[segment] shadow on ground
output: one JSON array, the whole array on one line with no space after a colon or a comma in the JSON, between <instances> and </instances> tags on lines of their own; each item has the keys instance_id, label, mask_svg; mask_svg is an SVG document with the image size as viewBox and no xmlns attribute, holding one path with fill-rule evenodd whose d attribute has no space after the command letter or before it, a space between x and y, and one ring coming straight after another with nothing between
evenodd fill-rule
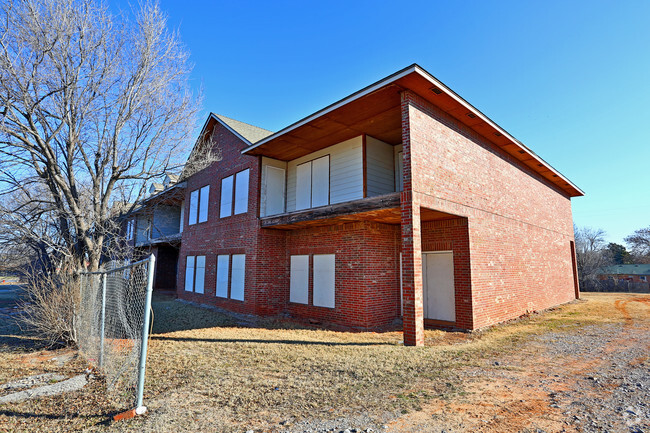
<instances>
[{"instance_id":1,"label":"shadow on ground","mask_svg":"<svg viewBox=\"0 0 650 433\"><path fill-rule=\"evenodd\" d=\"M9 285L5 284L0 286L0 352L26 352L44 349L47 347L44 341L31 334L20 326L19 319L21 313L18 307L23 296L22 286L18 285Z\"/></svg>"},{"instance_id":2,"label":"shadow on ground","mask_svg":"<svg viewBox=\"0 0 650 433\"><path fill-rule=\"evenodd\" d=\"M256 343L279 344L310 345L333 346L369 346L388 345L392 346L395 344L388 342L343 342L321 341L302 340L270 339L253 339L213 338L201 338L179 337L157 336L152 336L151 339L155 340L170 341L193 342L224 343Z\"/></svg>"},{"instance_id":3,"label":"shadow on ground","mask_svg":"<svg viewBox=\"0 0 650 433\"><path fill-rule=\"evenodd\" d=\"M366 330L355 329L328 324L305 324L287 318L275 317L266 318L230 312L216 307L196 304L178 300L168 295L154 293L152 303L153 317L152 334L164 334L173 332L218 327L229 327L256 328L272 330L279 329L302 330L324 330L352 332L366 332ZM401 326L394 325L377 331L382 332L392 332L401 330ZM309 342L295 341L296 344L309 344ZM218 340L222 342L227 340Z\"/></svg>"}]
</instances>

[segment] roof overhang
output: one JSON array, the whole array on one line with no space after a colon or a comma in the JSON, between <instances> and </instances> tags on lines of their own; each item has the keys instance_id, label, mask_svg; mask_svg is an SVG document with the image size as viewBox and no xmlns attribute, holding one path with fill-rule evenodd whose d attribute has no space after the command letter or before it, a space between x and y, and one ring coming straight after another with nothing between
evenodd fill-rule
<instances>
[{"instance_id":1,"label":"roof overhang","mask_svg":"<svg viewBox=\"0 0 650 433\"><path fill-rule=\"evenodd\" d=\"M414 64L383 79L247 147L241 152L252 155L262 155L282 160L291 160L364 133L391 144L398 144L402 141L401 108L401 93L406 90L410 90L467 126L490 142L546 179L571 197L584 195L583 191L526 146L418 65Z\"/></svg>"}]
</instances>

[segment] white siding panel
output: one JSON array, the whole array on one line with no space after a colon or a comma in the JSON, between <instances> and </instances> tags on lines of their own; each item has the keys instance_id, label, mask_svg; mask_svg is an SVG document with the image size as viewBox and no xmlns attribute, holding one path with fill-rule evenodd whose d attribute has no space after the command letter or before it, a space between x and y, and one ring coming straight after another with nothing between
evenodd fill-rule
<instances>
[{"instance_id":1,"label":"white siding panel","mask_svg":"<svg viewBox=\"0 0 650 433\"><path fill-rule=\"evenodd\" d=\"M262 173L260 193L260 217L279 214L285 212L286 194L286 170L287 164L285 161L281 161L266 157L262 157Z\"/></svg>"},{"instance_id":2,"label":"white siding panel","mask_svg":"<svg viewBox=\"0 0 650 433\"><path fill-rule=\"evenodd\" d=\"M188 256L186 257L185 280L185 291L192 292L194 289L194 272L195 256Z\"/></svg>"},{"instance_id":3,"label":"white siding panel","mask_svg":"<svg viewBox=\"0 0 650 433\"><path fill-rule=\"evenodd\" d=\"M217 260L216 291L215 293L217 297L228 298L228 290L229 268L229 255L218 255Z\"/></svg>"},{"instance_id":4,"label":"white siding panel","mask_svg":"<svg viewBox=\"0 0 650 433\"><path fill-rule=\"evenodd\" d=\"M313 255L313 305L322 307L335 308L335 254L327 254L323 255Z\"/></svg>"},{"instance_id":5,"label":"white siding panel","mask_svg":"<svg viewBox=\"0 0 650 433\"><path fill-rule=\"evenodd\" d=\"M400 146L395 146L394 153L395 151L395 187L398 192L403 191L403 158L402 145L398 145Z\"/></svg>"},{"instance_id":6,"label":"white siding panel","mask_svg":"<svg viewBox=\"0 0 650 433\"><path fill-rule=\"evenodd\" d=\"M309 270L309 255L296 255L291 256L290 281L290 302L306 304L308 303L308 292Z\"/></svg>"},{"instance_id":7,"label":"white siding panel","mask_svg":"<svg viewBox=\"0 0 650 433\"><path fill-rule=\"evenodd\" d=\"M220 216L221 218L231 216L232 212L233 182L234 176L228 176L230 177L223 178L221 184Z\"/></svg>"},{"instance_id":8,"label":"white siding panel","mask_svg":"<svg viewBox=\"0 0 650 433\"><path fill-rule=\"evenodd\" d=\"M185 201L182 201L180 211L180 222L179 233L182 233L183 231L184 222L185 206Z\"/></svg>"},{"instance_id":9,"label":"white siding panel","mask_svg":"<svg viewBox=\"0 0 650 433\"><path fill-rule=\"evenodd\" d=\"M205 222L208 220L209 194L209 190L210 188L208 184L200 189L200 200L199 209L198 222Z\"/></svg>"},{"instance_id":10,"label":"white siding panel","mask_svg":"<svg viewBox=\"0 0 650 433\"><path fill-rule=\"evenodd\" d=\"M311 207L323 206L329 204L329 176L330 164L329 155L312 161L312 177L311 200Z\"/></svg>"},{"instance_id":11,"label":"white siding panel","mask_svg":"<svg viewBox=\"0 0 650 433\"><path fill-rule=\"evenodd\" d=\"M248 210L249 179L249 174L250 170L246 169L236 174L235 187L235 199L234 214L246 213Z\"/></svg>"},{"instance_id":12,"label":"white siding panel","mask_svg":"<svg viewBox=\"0 0 650 433\"><path fill-rule=\"evenodd\" d=\"M198 206L198 200L199 190L191 191L190 198L190 203L188 219L188 225L197 224Z\"/></svg>"},{"instance_id":13,"label":"white siding panel","mask_svg":"<svg viewBox=\"0 0 650 433\"><path fill-rule=\"evenodd\" d=\"M330 155L330 204L337 203L363 198L363 172L362 149L362 137L360 136L326 148L289 162L287 168L286 211L289 212L302 209L296 205L297 187L300 183L297 178L297 166L325 155Z\"/></svg>"},{"instance_id":14,"label":"white siding panel","mask_svg":"<svg viewBox=\"0 0 650 433\"><path fill-rule=\"evenodd\" d=\"M366 142L367 170L367 195L370 197L389 193L395 191L394 153L392 146L372 137L368 137Z\"/></svg>"},{"instance_id":15,"label":"white siding panel","mask_svg":"<svg viewBox=\"0 0 650 433\"><path fill-rule=\"evenodd\" d=\"M336 145L341 147L331 154L330 202L334 204L363 198L363 182L362 137L361 137Z\"/></svg>"},{"instance_id":16,"label":"white siding panel","mask_svg":"<svg viewBox=\"0 0 650 433\"><path fill-rule=\"evenodd\" d=\"M296 173L297 185L295 195L295 209L297 210L306 209L311 207L311 192L312 166L310 162L296 166Z\"/></svg>"},{"instance_id":17,"label":"white siding panel","mask_svg":"<svg viewBox=\"0 0 650 433\"><path fill-rule=\"evenodd\" d=\"M195 292L203 294L204 293L205 271L205 256L196 256L196 268L195 287Z\"/></svg>"},{"instance_id":18,"label":"white siding panel","mask_svg":"<svg viewBox=\"0 0 650 433\"><path fill-rule=\"evenodd\" d=\"M245 270L245 254L233 254L232 259L231 292L230 295L231 299L234 299L244 301Z\"/></svg>"},{"instance_id":19,"label":"white siding panel","mask_svg":"<svg viewBox=\"0 0 650 433\"><path fill-rule=\"evenodd\" d=\"M264 191L263 193L265 197L263 208L264 210L262 216L279 214L284 212L285 194L285 184L286 170L278 167L266 166L265 174Z\"/></svg>"}]
</instances>

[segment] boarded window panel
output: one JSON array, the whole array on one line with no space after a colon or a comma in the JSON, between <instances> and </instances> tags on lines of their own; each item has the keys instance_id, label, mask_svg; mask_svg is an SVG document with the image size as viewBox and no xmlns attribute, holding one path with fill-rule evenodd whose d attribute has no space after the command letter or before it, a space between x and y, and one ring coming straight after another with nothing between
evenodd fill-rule
<instances>
[{"instance_id":1,"label":"boarded window panel","mask_svg":"<svg viewBox=\"0 0 650 433\"><path fill-rule=\"evenodd\" d=\"M184 222L185 206L185 201L182 201L181 206L180 214L180 218L179 233L182 233L183 231Z\"/></svg>"},{"instance_id":2,"label":"boarded window panel","mask_svg":"<svg viewBox=\"0 0 650 433\"><path fill-rule=\"evenodd\" d=\"M192 292L194 289L194 274L195 256L186 256L185 283L185 291Z\"/></svg>"},{"instance_id":3,"label":"boarded window panel","mask_svg":"<svg viewBox=\"0 0 650 433\"><path fill-rule=\"evenodd\" d=\"M232 256L232 265L231 288L231 293L230 295L231 299L239 300L243 301L244 299L245 268L245 254L236 254Z\"/></svg>"},{"instance_id":4,"label":"boarded window panel","mask_svg":"<svg viewBox=\"0 0 650 433\"><path fill-rule=\"evenodd\" d=\"M296 210L306 209L311 207L311 178L312 180L311 169L312 165L310 161L306 163L296 166Z\"/></svg>"},{"instance_id":5,"label":"boarded window panel","mask_svg":"<svg viewBox=\"0 0 650 433\"><path fill-rule=\"evenodd\" d=\"M223 179L222 178L221 189L220 214L220 218L231 216L232 214L232 208L233 186L233 176L230 176Z\"/></svg>"},{"instance_id":6,"label":"boarded window panel","mask_svg":"<svg viewBox=\"0 0 650 433\"><path fill-rule=\"evenodd\" d=\"M265 196L266 200L265 215L272 215L279 214L284 212L285 192L285 169L270 166L266 166L266 183Z\"/></svg>"},{"instance_id":7,"label":"boarded window panel","mask_svg":"<svg viewBox=\"0 0 650 433\"><path fill-rule=\"evenodd\" d=\"M195 224L197 223L198 201L199 192L200 191L196 190L191 192L190 197L190 202L189 215L188 224L190 225Z\"/></svg>"},{"instance_id":8,"label":"boarded window panel","mask_svg":"<svg viewBox=\"0 0 650 433\"><path fill-rule=\"evenodd\" d=\"M335 308L335 254L328 254L324 255L313 255L313 302L314 306L318 306L331 308Z\"/></svg>"},{"instance_id":9,"label":"boarded window panel","mask_svg":"<svg viewBox=\"0 0 650 433\"><path fill-rule=\"evenodd\" d=\"M291 257L290 280L290 302L306 304L308 303L308 293L309 271L309 255L295 255Z\"/></svg>"},{"instance_id":10,"label":"boarded window panel","mask_svg":"<svg viewBox=\"0 0 650 433\"><path fill-rule=\"evenodd\" d=\"M311 207L316 207L329 204L329 156L325 156L320 158L319 158L312 161Z\"/></svg>"},{"instance_id":11,"label":"boarded window panel","mask_svg":"<svg viewBox=\"0 0 650 433\"><path fill-rule=\"evenodd\" d=\"M199 211L198 222L206 222L208 219L208 214L209 192L209 185L201 188L200 193L200 200Z\"/></svg>"},{"instance_id":12,"label":"boarded window panel","mask_svg":"<svg viewBox=\"0 0 650 433\"><path fill-rule=\"evenodd\" d=\"M228 297L228 290L229 268L229 255L217 255L217 264L216 287L216 296L226 298Z\"/></svg>"},{"instance_id":13,"label":"boarded window panel","mask_svg":"<svg viewBox=\"0 0 650 433\"><path fill-rule=\"evenodd\" d=\"M134 220L129 220L127 224L127 231L126 229L127 235L126 233L127 240L131 240L133 239L134 227Z\"/></svg>"},{"instance_id":14,"label":"boarded window panel","mask_svg":"<svg viewBox=\"0 0 650 433\"><path fill-rule=\"evenodd\" d=\"M236 174L235 189L235 197L234 214L246 213L248 210L249 177L250 169L246 169Z\"/></svg>"},{"instance_id":15,"label":"boarded window panel","mask_svg":"<svg viewBox=\"0 0 650 433\"><path fill-rule=\"evenodd\" d=\"M196 293L204 293L205 269L205 256L196 256L196 262L195 281L194 288Z\"/></svg>"}]
</instances>

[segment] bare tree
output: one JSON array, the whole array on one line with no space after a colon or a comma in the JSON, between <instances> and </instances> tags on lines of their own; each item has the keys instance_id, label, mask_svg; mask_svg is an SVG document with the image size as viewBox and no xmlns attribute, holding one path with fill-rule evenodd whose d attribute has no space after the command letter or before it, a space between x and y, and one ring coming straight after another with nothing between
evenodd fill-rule
<instances>
[{"instance_id":1,"label":"bare tree","mask_svg":"<svg viewBox=\"0 0 650 433\"><path fill-rule=\"evenodd\" d=\"M106 5L90 0L0 0L0 144L0 225L17 239L50 257L64 258L70 267L76 269L87 266L92 270L97 270L108 239L115 234L115 215L110 211L117 202L134 204L144 195L146 183L169 171L179 171L188 150L189 139L196 120L197 101L190 92L188 55L177 34L167 30L166 19L157 4L145 4L135 11L131 19L126 15L112 16Z\"/></svg>"},{"instance_id":2,"label":"bare tree","mask_svg":"<svg viewBox=\"0 0 650 433\"><path fill-rule=\"evenodd\" d=\"M574 225L576 253L577 264L580 286L584 289L597 289L599 285L597 276L600 270L605 266L609 264L608 256L605 250L605 236L606 234L604 230L587 227L580 228Z\"/></svg>"},{"instance_id":3,"label":"bare tree","mask_svg":"<svg viewBox=\"0 0 650 433\"><path fill-rule=\"evenodd\" d=\"M630 246L632 254L633 254L635 261L642 263L650 263L650 226L645 228L639 229L629 236L625 237L625 242Z\"/></svg>"}]
</instances>

